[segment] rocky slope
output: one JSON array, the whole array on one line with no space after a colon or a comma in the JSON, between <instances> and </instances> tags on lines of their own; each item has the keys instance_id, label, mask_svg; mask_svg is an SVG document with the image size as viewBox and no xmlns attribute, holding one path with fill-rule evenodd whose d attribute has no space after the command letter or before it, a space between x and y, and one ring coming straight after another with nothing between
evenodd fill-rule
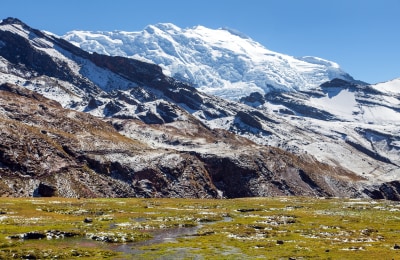
<instances>
[{"instance_id":1,"label":"rocky slope","mask_svg":"<svg viewBox=\"0 0 400 260\"><path fill-rule=\"evenodd\" d=\"M136 120L116 119L104 121L85 113L64 109L59 103L45 98L39 94L11 84L2 84L0 88L0 129L2 137L0 147L0 187L3 196L37 196L96 197L229 197L289 195L329 196L367 196L358 189L363 180L352 173L320 163L309 157L298 157L276 148L261 146L222 130L211 130L192 119L190 128L183 122L154 126L150 126ZM164 135L163 143L169 147L181 149L161 148L154 149L142 142L145 138L155 140L157 135ZM189 131L179 127L182 123ZM124 135L117 132L112 125Z\"/></svg>"},{"instance_id":2,"label":"rocky slope","mask_svg":"<svg viewBox=\"0 0 400 260\"><path fill-rule=\"evenodd\" d=\"M43 97L59 102L53 104L57 112L53 116L60 116L51 130L36 122L35 115L44 112L33 107L26 107L14 127L22 127L14 133L2 126L3 133L11 139L2 139L1 168L4 192L13 196L49 193L64 196L135 196L224 197L281 195L362 196L398 198L398 134L395 126L383 125L378 129L368 124L358 128L332 113L314 113L332 117L324 121L311 116L300 116L303 99L296 103L296 98L309 92L300 92L262 95L256 94L250 96L241 104L205 94L190 86L163 74L160 66L123 57L114 57L94 53L90 54L53 35L36 30L16 19L9 18L0 22L0 82L8 92L20 95L24 89L34 91L19 98L19 105L33 103L23 98L37 95L40 102L49 103ZM65 156L67 162L61 162L60 170L42 162L43 158L25 151L24 143L45 138L41 142L54 147L42 147L56 153L50 161L56 162ZM5 122L13 119L12 114L20 113L16 107L3 101L6 107L0 110ZM329 94L315 90L313 96L320 99ZM375 136L386 136L377 143L373 140ZM284 96L290 97L285 103L279 104ZM395 102L395 93L386 101ZM98 118L105 118L111 124L106 124ZM93 125L99 125L99 131L93 131ZM268 144L285 150L262 146ZM11 87L10 83L24 88ZM28 129L34 129L32 137ZM21 132L27 135L14 135Z\"/></svg>"}]
</instances>

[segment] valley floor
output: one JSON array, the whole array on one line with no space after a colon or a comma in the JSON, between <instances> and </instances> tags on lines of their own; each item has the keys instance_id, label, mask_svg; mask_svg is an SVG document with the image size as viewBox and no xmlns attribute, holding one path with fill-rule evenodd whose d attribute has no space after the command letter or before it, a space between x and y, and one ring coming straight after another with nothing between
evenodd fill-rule
<instances>
[{"instance_id":1,"label":"valley floor","mask_svg":"<svg viewBox=\"0 0 400 260\"><path fill-rule=\"evenodd\" d=\"M274 198L249 198L225 200L173 199L77 199L53 198L0 198L0 259L69 259L73 258L88 259L267 259L400 259L400 203L387 200L331 199L300 197L276 197Z\"/></svg>"}]
</instances>

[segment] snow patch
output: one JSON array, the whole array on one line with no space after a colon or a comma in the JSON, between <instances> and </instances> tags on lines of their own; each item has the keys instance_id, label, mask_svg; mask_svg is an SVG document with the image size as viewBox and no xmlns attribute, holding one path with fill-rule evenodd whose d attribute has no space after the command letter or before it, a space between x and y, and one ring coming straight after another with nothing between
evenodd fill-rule
<instances>
[{"instance_id":1,"label":"snow patch","mask_svg":"<svg viewBox=\"0 0 400 260\"><path fill-rule=\"evenodd\" d=\"M358 104L355 98L355 93L345 89L330 89L331 92L325 96L321 98L311 98L310 103L317 107L322 109L343 119L350 120L354 119L354 112L358 111L357 104ZM332 93L338 90L338 93L333 95Z\"/></svg>"},{"instance_id":2,"label":"snow patch","mask_svg":"<svg viewBox=\"0 0 400 260\"><path fill-rule=\"evenodd\" d=\"M400 121L400 113L397 112L392 109L386 107L380 106L363 106L363 112L362 116L365 122L366 122L370 124L388 124L393 123L398 124Z\"/></svg>"}]
</instances>

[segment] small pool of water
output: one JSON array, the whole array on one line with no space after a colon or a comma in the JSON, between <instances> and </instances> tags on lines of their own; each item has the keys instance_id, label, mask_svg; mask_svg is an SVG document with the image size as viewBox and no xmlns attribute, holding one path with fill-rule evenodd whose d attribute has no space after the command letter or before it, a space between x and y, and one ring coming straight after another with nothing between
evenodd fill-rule
<instances>
[{"instance_id":1,"label":"small pool of water","mask_svg":"<svg viewBox=\"0 0 400 260\"><path fill-rule=\"evenodd\" d=\"M202 225L191 227L182 227L166 229L162 229L148 232L152 235L152 238L144 241L130 243L120 244L106 244L107 249L114 251L121 252L128 254L137 254L143 251L138 248L145 246L149 246L162 243L169 242L174 242L178 238L185 237L189 237L195 235Z\"/></svg>"},{"instance_id":2,"label":"small pool of water","mask_svg":"<svg viewBox=\"0 0 400 260\"><path fill-rule=\"evenodd\" d=\"M101 248L109 250L116 252L121 252L128 255L134 255L139 254L145 252L139 249L143 246L149 246L169 242L175 242L179 238L192 236L196 235L199 229L205 226L210 225L214 223L221 222L229 222L233 219L229 217L225 217L219 221L200 223L196 226L188 227L179 227L175 228L152 230L146 231L153 237L147 240L138 242L122 243L109 243L98 241L93 240L88 238L70 238L62 239L59 243L70 246L75 246L91 248ZM113 229L113 226L110 226L110 229Z\"/></svg>"}]
</instances>

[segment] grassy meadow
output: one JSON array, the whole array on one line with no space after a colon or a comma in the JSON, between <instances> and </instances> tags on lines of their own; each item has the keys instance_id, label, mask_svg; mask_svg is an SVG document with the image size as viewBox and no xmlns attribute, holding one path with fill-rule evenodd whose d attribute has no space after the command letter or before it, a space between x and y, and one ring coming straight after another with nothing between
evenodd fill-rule
<instances>
[{"instance_id":1,"label":"grassy meadow","mask_svg":"<svg viewBox=\"0 0 400 260\"><path fill-rule=\"evenodd\" d=\"M298 197L278 197L276 198L251 198L218 200L182 199L76 199L54 198L0 198L0 259L400 259L400 202L333 198L329 199Z\"/></svg>"}]
</instances>

